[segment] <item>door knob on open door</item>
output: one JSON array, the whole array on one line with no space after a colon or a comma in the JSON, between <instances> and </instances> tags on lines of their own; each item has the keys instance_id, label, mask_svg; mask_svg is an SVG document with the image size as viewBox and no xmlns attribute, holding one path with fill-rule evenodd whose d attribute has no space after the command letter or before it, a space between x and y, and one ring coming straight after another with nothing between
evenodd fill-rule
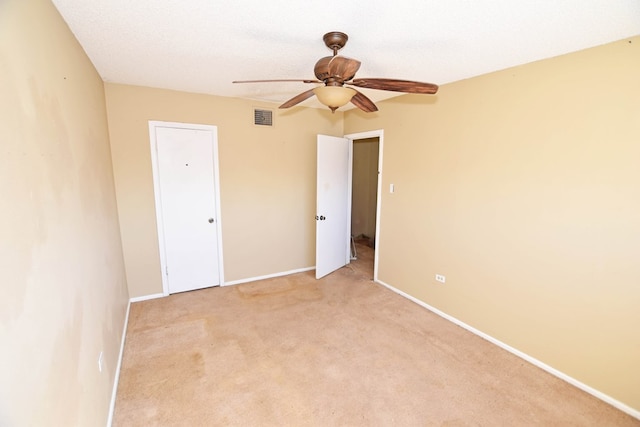
<instances>
[{"instance_id":1,"label":"door knob on open door","mask_svg":"<svg viewBox=\"0 0 640 427\"><path fill-rule=\"evenodd\" d=\"M214 221L214 219L213 218L209 218L208 221L209 223L213 223Z\"/></svg>"}]
</instances>

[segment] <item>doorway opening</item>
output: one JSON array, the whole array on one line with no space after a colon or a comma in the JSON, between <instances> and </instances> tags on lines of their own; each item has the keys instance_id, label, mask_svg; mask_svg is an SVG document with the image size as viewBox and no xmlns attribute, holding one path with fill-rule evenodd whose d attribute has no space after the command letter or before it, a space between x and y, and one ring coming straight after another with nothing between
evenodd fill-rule
<instances>
[{"instance_id":1,"label":"doorway opening","mask_svg":"<svg viewBox=\"0 0 640 427\"><path fill-rule=\"evenodd\" d=\"M348 264L359 269L362 264L358 251L358 244L363 245L361 254L368 253L370 261L367 275L374 281L378 281L378 273L380 222L383 139L383 129L346 135L342 138L318 134L317 144L316 221L316 278L318 279ZM356 183L355 196L353 187L354 149L354 141L367 140L356 147ZM356 214L352 216L353 200L354 196L356 200ZM352 219L355 225L352 231ZM375 205L375 210L370 208Z\"/></svg>"},{"instance_id":2,"label":"doorway opening","mask_svg":"<svg viewBox=\"0 0 640 427\"><path fill-rule=\"evenodd\" d=\"M351 229L352 249L351 253L352 261L360 257L370 261L370 274L373 278L373 261L375 250L376 232L377 202L379 148L379 137L372 137L363 139L353 140L352 189Z\"/></svg>"},{"instance_id":3,"label":"doorway opening","mask_svg":"<svg viewBox=\"0 0 640 427\"><path fill-rule=\"evenodd\" d=\"M351 262L375 281L377 280L379 224L380 200L382 164L382 130L368 132L349 135L345 136L351 140L351 201L350 218Z\"/></svg>"}]
</instances>

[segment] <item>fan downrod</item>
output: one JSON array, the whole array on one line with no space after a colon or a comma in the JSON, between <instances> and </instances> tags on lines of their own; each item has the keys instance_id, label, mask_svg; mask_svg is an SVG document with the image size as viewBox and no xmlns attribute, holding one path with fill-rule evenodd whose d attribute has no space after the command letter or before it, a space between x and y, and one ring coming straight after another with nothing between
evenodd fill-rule
<instances>
[{"instance_id":1,"label":"fan downrod","mask_svg":"<svg viewBox=\"0 0 640 427\"><path fill-rule=\"evenodd\" d=\"M323 36L323 40L326 46L333 51L334 57L340 49L344 47L348 39L347 34L338 31L335 31L327 33Z\"/></svg>"}]
</instances>

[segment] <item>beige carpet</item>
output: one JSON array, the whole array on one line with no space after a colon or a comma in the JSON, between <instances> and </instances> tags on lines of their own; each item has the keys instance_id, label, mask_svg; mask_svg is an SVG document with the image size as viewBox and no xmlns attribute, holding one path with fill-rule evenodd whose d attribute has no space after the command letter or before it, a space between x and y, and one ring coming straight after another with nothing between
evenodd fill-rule
<instances>
[{"instance_id":1,"label":"beige carpet","mask_svg":"<svg viewBox=\"0 0 640 427\"><path fill-rule=\"evenodd\" d=\"M114 417L114 426L533 426L640 426L640 422L371 281L372 249L359 245L357 261L317 282L311 272L234 286L197 291L132 304Z\"/></svg>"}]
</instances>

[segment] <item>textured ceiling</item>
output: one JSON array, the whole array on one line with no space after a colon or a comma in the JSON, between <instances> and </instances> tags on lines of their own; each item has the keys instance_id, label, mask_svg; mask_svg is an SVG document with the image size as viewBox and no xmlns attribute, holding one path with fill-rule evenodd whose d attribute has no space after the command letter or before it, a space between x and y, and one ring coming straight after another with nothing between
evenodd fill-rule
<instances>
[{"instance_id":1,"label":"textured ceiling","mask_svg":"<svg viewBox=\"0 0 640 427\"><path fill-rule=\"evenodd\" d=\"M340 54L362 61L362 65L356 77L379 77L414 80L442 84L610 42L640 34L640 0L399 0L395 1L359 0L326 3L288 0L257 1L253 0L222 1L218 0L52 0L105 81L268 101L282 102L311 87L302 83L231 84L232 80L289 78L314 79L313 66L318 59L331 54L322 41L323 34L329 31L341 31L349 34L349 41ZM374 101L398 95L392 92L361 90ZM317 106L313 98L300 105Z\"/></svg>"}]
</instances>

